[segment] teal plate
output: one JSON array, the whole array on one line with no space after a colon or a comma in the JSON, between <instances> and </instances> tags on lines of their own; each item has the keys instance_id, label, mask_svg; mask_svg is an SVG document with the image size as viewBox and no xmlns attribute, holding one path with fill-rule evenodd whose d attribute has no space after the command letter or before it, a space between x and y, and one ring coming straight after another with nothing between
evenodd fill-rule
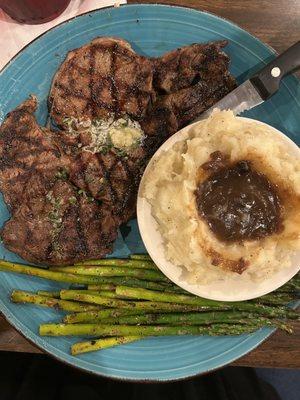
<instances>
[{"instance_id":1,"label":"teal plate","mask_svg":"<svg viewBox=\"0 0 300 400\"><path fill-rule=\"evenodd\" d=\"M84 44L97 36L117 36L128 40L137 52L149 56L157 56L169 50L192 43L223 39L230 40L226 50L232 59L231 70L241 83L249 74L274 56L274 52L258 40L237 26L214 15L185 8L156 5L129 5L118 8L109 8L100 10L77 17L54 28L41 36L20 52L4 69L0 75L0 119L32 93L38 96L40 104L37 114L38 120L41 124L45 124L47 117L46 103L52 77L68 51ZM38 332L39 323L59 321L61 316L51 310L31 306L11 304L9 294L13 288L32 291L56 289L59 284L2 272L0 276L0 308L10 323L25 336L38 346L58 359L81 369L105 376L129 380L151 380L164 381L180 379L207 372L225 365L240 357L254 348L271 334L272 330L262 329L253 334L234 337L176 337L150 338L142 341L76 357L70 356L70 345L81 339L77 338L61 338L39 337ZM282 85L280 90L271 100L251 111L246 115L270 124L282 131L295 141L300 143L300 85L296 77L288 77ZM135 220L130 222L120 233L115 246L114 256L126 256L132 252L139 252L144 250ZM23 261L16 256L0 245L0 257L13 261ZM10 216L2 199L0 205L0 219L1 225Z\"/></svg>"}]
</instances>

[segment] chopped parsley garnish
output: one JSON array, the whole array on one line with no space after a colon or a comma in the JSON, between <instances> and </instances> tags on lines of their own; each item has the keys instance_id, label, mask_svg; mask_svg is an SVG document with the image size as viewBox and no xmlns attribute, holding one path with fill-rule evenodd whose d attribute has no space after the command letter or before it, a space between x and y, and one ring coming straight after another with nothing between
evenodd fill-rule
<instances>
[{"instance_id":1,"label":"chopped parsley garnish","mask_svg":"<svg viewBox=\"0 0 300 400\"><path fill-rule=\"evenodd\" d=\"M56 174L55 176L57 179L66 180L67 180L69 175L67 170L63 168L64 169L59 170Z\"/></svg>"},{"instance_id":2,"label":"chopped parsley garnish","mask_svg":"<svg viewBox=\"0 0 300 400\"><path fill-rule=\"evenodd\" d=\"M120 157L126 157L127 155L127 154L126 150L122 149L120 149L116 148L115 150L116 154Z\"/></svg>"},{"instance_id":3,"label":"chopped parsley garnish","mask_svg":"<svg viewBox=\"0 0 300 400\"><path fill-rule=\"evenodd\" d=\"M71 204L75 204L77 201L76 197L75 196L71 196L69 199L69 203Z\"/></svg>"}]
</instances>

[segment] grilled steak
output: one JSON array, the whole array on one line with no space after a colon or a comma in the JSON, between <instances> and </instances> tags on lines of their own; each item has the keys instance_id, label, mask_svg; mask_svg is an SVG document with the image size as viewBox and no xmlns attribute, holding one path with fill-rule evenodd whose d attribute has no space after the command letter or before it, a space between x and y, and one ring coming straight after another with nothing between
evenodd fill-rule
<instances>
[{"instance_id":1,"label":"grilled steak","mask_svg":"<svg viewBox=\"0 0 300 400\"><path fill-rule=\"evenodd\" d=\"M37 101L35 97L32 97L23 103L16 109L8 114L0 129L0 189L4 196L6 203L14 210L20 203L25 186L33 171L37 171L50 178L61 168L68 168L70 164L69 158L63 155L59 143L50 131L38 125L33 114L37 106Z\"/></svg>"},{"instance_id":2,"label":"grilled steak","mask_svg":"<svg viewBox=\"0 0 300 400\"><path fill-rule=\"evenodd\" d=\"M230 74L228 70L229 66L229 58L221 49L226 46L227 41L221 41L204 44L195 44L171 51L159 58L153 60L154 68L153 86L156 93L156 99L141 123L143 129L147 135L153 137L149 142L153 151L159 147L166 138L185 126L235 88L236 84L235 80Z\"/></svg>"},{"instance_id":3,"label":"grilled steak","mask_svg":"<svg viewBox=\"0 0 300 400\"><path fill-rule=\"evenodd\" d=\"M154 74L153 83L155 90L162 94L167 94L176 92L182 89L190 87L194 85L199 81L209 83L213 83L213 81L221 79L229 75L228 69L230 59L221 49L227 45L227 41L218 41L205 44L195 44L171 51L165 54L161 57L154 60Z\"/></svg>"},{"instance_id":4,"label":"grilled steak","mask_svg":"<svg viewBox=\"0 0 300 400\"><path fill-rule=\"evenodd\" d=\"M31 262L50 264L70 264L81 260L99 258L112 251L112 245L117 235L116 225L110 211L107 207L102 207L93 199L88 198L83 192L79 194L77 189L67 181L59 179L51 181L47 180L40 174L33 174L26 187L20 207L14 213L11 219L5 223L2 233L3 242L8 249L18 254L23 258Z\"/></svg>"},{"instance_id":5,"label":"grilled steak","mask_svg":"<svg viewBox=\"0 0 300 400\"><path fill-rule=\"evenodd\" d=\"M97 38L90 43L69 53L54 78L49 98L49 111L54 122L59 126L67 129L65 121L71 118L78 120L91 120L99 118L106 118L110 115L117 116L125 114L136 120L141 121L145 118L149 119L154 111L163 100L165 109L170 103L164 95L174 94L184 89L193 89L191 93L194 97L198 95L198 102L203 102L203 108L221 98L225 92L232 90L235 86L235 81L228 72L229 58L221 49L226 46L227 41L221 41L204 44L195 44L172 51L159 58L150 59L137 55L132 49L129 43L122 39L110 38ZM216 83L220 83L220 93L208 89L212 85L216 88ZM176 107L176 111L182 112L188 107L186 103ZM195 91L193 87L199 83ZM221 86L224 81L224 87Z\"/></svg>"},{"instance_id":6,"label":"grilled steak","mask_svg":"<svg viewBox=\"0 0 300 400\"><path fill-rule=\"evenodd\" d=\"M100 150L87 153L80 151L77 157L78 161L71 170L70 179L77 186L89 192L92 196L109 204L117 218L124 222L134 215L138 183L147 161L164 140L188 123L220 99L235 87L235 82L228 72L229 58L221 49L226 45L226 41L204 44L196 44L172 51L160 58L148 59L135 54L128 43L122 39L98 38L87 45L70 52L54 78L49 100L49 111L55 123L68 131L75 120L75 128L79 133L78 140L82 146L89 144L92 140L82 120L96 121L100 117L113 115L115 119L126 114L141 124L145 137L138 150L127 152L125 157L119 155L115 148L105 149L105 154ZM97 90L104 85L106 91ZM139 107L131 107L139 103Z\"/></svg>"},{"instance_id":7,"label":"grilled steak","mask_svg":"<svg viewBox=\"0 0 300 400\"><path fill-rule=\"evenodd\" d=\"M64 143L60 141L59 135L39 127L36 122L33 113L37 105L36 98L31 98L22 104L8 115L0 130L1 148L0 171L0 186L6 201L12 208L12 217L5 225L2 232L2 239L7 248L29 261L50 264L66 264L85 259L101 257L111 251L113 242L117 235L118 224L108 207L95 200L69 182L67 178L69 169L77 162L63 152Z\"/></svg>"},{"instance_id":8,"label":"grilled steak","mask_svg":"<svg viewBox=\"0 0 300 400\"><path fill-rule=\"evenodd\" d=\"M69 52L66 59L60 67L55 76L49 98L49 107L52 117L58 126L64 127L64 117L73 117L77 119L86 119L105 118L111 114L118 115L124 113L131 115L135 119L140 119L145 113L153 95L152 84L153 69L150 60L135 53L128 42L122 39L108 38L96 38L90 43L78 49Z\"/></svg>"},{"instance_id":9,"label":"grilled steak","mask_svg":"<svg viewBox=\"0 0 300 400\"><path fill-rule=\"evenodd\" d=\"M119 224L127 221L132 218L135 212L137 190L147 158L144 148L139 148L126 155L126 157L118 155L117 151L111 150L106 154L97 153L95 154L83 151L77 156L76 161L71 168L70 173L70 180L76 185L87 192L91 196L103 202L113 213Z\"/></svg>"},{"instance_id":10,"label":"grilled steak","mask_svg":"<svg viewBox=\"0 0 300 400\"><path fill-rule=\"evenodd\" d=\"M203 112L209 108L236 87L234 79L230 76L225 74L210 82L201 80L193 86L182 89L170 94L159 96L153 105L151 112L147 113L141 124L144 131L146 133L151 144L151 152L155 151L162 143L166 139L177 131L185 126L192 121Z\"/></svg>"},{"instance_id":11,"label":"grilled steak","mask_svg":"<svg viewBox=\"0 0 300 400\"><path fill-rule=\"evenodd\" d=\"M187 124L233 89L236 83L228 71L229 60L222 50L226 42L191 45L168 53L161 58L149 59L136 54L125 40L112 38L97 38L87 45L70 52L54 77L49 99L49 111L53 121L60 130L53 132L38 125L33 114L38 104L34 97L26 101L8 115L0 129L0 189L13 214L1 232L5 246L29 261L48 264L67 264L86 259L101 257L110 252L119 226L130 219L135 212L137 190L140 179L148 160L165 139Z\"/></svg>"}]
</instances>

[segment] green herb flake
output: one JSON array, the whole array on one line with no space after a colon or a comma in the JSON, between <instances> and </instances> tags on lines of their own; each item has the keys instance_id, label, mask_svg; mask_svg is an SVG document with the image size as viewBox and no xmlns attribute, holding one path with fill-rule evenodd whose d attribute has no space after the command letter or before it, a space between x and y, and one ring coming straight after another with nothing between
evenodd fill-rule
<instances>
[{"instance_id":1,"label":"green herb flake","mask_svg":"<svg viewBox=\"0 0 300 400\"><path fill-rule=\"evenodd\" d=\"M104 147L103 145L100 149L100 153L104 155L105 155L111 150L111 146L109 145L105 145Z\"/></svg>"},{"instance_id":2,"label":"green herb flake","mask_svg":"<svg viewBox=\"0 0 300 400\"><path fill-rule=\"evenodd\" d=\"M121 157L125 157L127 156L127 152L123 149L121 149L115 148L115 153L116 151L117 156Z\"/></svg>"},{"instance_id":3,"label":"green herb flake","mask_svg":"<svg viewBox=\"0 0 300 400\"><path fill-rule=\"evenodd\" d=\"M46 194L46 198L50 203L53 197L53 193L54 192L50 191Z\"/></svg>"},{"instance_id":4,"label":"green herb flake","mask_svg":"<svg viewBox=\"0 0 300 400\"><path fill-rule=\"evenodd\" d=\"M77 201L76 197L75 196L71 196L69 199L69 203L71 204L75 204Z\"/></svg>"},{"instance_id":5,"label":"green herb flake","mask_svg":"<svg viewBox=\"0 0 300 400\"><path fill-rule=\"evenodd\" d=\"M68 175L69 175L67 170L66 169L62 169L56 173L55 177L58 179L66 180L68 179Z\"/></svg>"},{"instance_id":6,"label":"green herb flake","mask_svg":"<svg viewBox=\"0 0 300 400\"><path fill-rule=\"evenodd\" d=\"M95 179L94 176L91 175L87 175L86 174L85 179L88 184L93 183L94 183Z\"/></svg>"}]
</instances>

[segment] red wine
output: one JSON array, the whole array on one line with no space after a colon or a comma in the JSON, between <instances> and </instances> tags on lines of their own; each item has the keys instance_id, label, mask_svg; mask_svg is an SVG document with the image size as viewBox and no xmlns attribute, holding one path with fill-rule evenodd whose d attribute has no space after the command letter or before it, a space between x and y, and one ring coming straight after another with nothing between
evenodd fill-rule
<instances>
[{"instance_id":1,"label":"red wine","mask_svg":"<svg viewBox=\"0 0 300 400\"><path fill-rule=\"evenodd\" d=\"M0 0L0 7L12 18L17 21L21 23L30 24L39 24L44 23L56 18L59 15L66 9L69 4L71 0Z\"/></svg>"}]
</instances>

